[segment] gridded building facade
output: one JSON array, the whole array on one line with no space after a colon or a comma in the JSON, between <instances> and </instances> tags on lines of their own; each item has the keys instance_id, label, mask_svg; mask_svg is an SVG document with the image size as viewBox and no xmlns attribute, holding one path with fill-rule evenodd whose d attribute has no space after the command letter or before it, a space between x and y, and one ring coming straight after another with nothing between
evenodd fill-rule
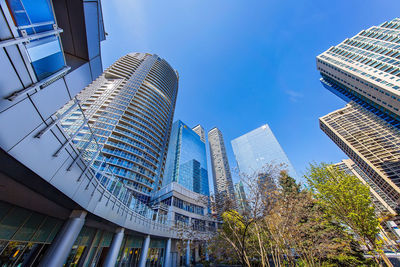
<instances>
[{"instance_id":1,"label":"gridded building facade","mask_svg":"<svg viewBox=\"0 0 400 267\"><path fill-rule=\"evenodd\" d=\"M331 90L339 95L347 94L371 105L389 115L396 120L400 120L400 19L396 18L391 21L370 28L362 31L355 36L342 42L339 45L332 47L317 57L317 67L321 74L322 78L322 82L331 86Z\"/></svg>"},{"instance_id":2,"label":"gridded building facade","mask_svg":"<svg viewBox=\"0 0 400 267\"><path fill-rule=\"evenodd\" d=\"M205 143L206 141L205 136L205 132L204 128L200 125L198 125L192 128L194 132L195 132L199 135L201 140Z\"/></svg>"},{"instance_id":3,"label":"gridded building facade","mask_svg":"<svg viewBox=\"0 0 400 267\"><path fill-rule=\"evenodd\" d=\"M167 161L164 176L164 186L168 185L169 183L176 182L183 186L191 191L207 196L209 196L209 187L207 165L206 148L205 143L196 132L181 121L179 120L173 123L168 150Z\"/></svg>"},{"instance_id":4,"label":"gridded building facade","mask_svg":"<svg viewBox=\"0 0 400 267\"><path fill-rule=\"evenodd\" d=\"M211 159L215 194L226 195L234 199L234 191L231 173L227 156L223 137L221 131L217 128L212 128L208 133L208 140L209 142Z\"/></svg>"},{"instance_id":5,"label":"gridded building facade","mask_svg":"<svg viewBox=\"0 0 400 267\"><path fill-rule=\"evenodd\" d=\"M167 152L167 148L174 111L178 87L178 74L167 62L156 55L144 53L131 53L121 58L112 65L97 79L77 96L85 115L78 110L63 120L63 127L74 137L74 141L79 148L86 148L92 145L91 135L87 127L80 128L83 121L88 121L94 133L98 137L96 141L104 157L100 157L96 154L86 155L96 168L103 172L106 163L112 173L146 201L151 191L161 189L162 181L162 174L164 170ZM74 131L77 135L72 134Z\"/></svg>"},{"instance_id":6,"label":"gridded building facade","mask_svg":"<svg viewBox=\"0 0 400 267\"><path fill-rule=\"evenodd\" d=\"M370 182L382 191L390 200L386 202L396 211L400 200L400 133L398 129L377 115L354 102L350 102L345 108L340 109L320 118L320 127L354 162L370 179Z\"/></svg>"},{"instance_id":7,"label":"gridded building facade","mask_svg":"<svg viewBox=\"0 0 400 267\"><path fill-rule=\"evenodd\" d=\"M397 206L374 182L350 159L346 159L339 163L335 164L335 165L339 170L344 172L350 175L357 177L361 182L369 187L372 199L376 212L378 216L385 216L389 214L396 215L395 208Z\"/></svg>"}]
</instances>

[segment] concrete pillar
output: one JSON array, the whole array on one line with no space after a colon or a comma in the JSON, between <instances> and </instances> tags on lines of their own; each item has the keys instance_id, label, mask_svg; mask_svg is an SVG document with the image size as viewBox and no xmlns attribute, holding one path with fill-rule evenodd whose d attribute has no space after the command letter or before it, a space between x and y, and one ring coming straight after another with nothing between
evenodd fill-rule
<instances>
[{"instance_id":1,"label":"concrete pillar","mask_svg":"<svg viewBox=\"0 0 400 267\"><path fill-rule=\"evenodd\" d=\"M115 234L114 234L112 242L108 252L105 260L103 264L103 267L111 267L115 266L120 249L122 241L123 241L124 233L124 228L118 228Z\"/></svg>"},{"instance_id":2,"label":"concrete pillar","mask_svg":"<svg viewBox=\"0 0 400 267\"><path fill-rule=\"evenodd\" d=\"M165 267L170 267L172 266L171 261L171 255L170 257L171 251L171 238L169 238L166 243L165 255L165 259L164 263Z\"/></svg>"},{"instance_id":3,"label":"concrete pillar","mask_svg":"<svg viewBox=\"0 0 400 267\"><path fill-rule=\"evenodd\" d=\"M190 240L187 240L186 251L186 266L189 267L190 265Z\"/></svg>"},{"instance_id":4,"label":"concrete pillar","mask_svg":"<svg viewBox=\"0 0 400 267\"><path fill-rule=\"evenodd\" d=\"M141 253L139 261L138 267L145 267L147 258L148 251L150 243L150 235L147 235L144 241L141 249Z\"/></svg>"},{"instance_id":5,"label":"concrete pillar","mask_svg":"<svg viewBox=\"0 0 400 267\"><path fill-rule=\"evenodd\" d=\"M63 266L70 252L72 247L82 228L85 222L85 218L88 212L79 210L74 210L71 214L69 218L58 233L55 239L54 239L39 265L41 267L53 266L56 267Z\"/></svg>"}]
</instances>

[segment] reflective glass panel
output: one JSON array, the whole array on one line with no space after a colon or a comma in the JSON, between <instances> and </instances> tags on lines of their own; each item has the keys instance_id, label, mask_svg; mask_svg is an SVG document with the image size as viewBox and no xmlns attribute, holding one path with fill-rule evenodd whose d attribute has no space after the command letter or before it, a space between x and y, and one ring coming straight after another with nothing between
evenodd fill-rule
<instances>
[{"instance_id":1,"label":"reflective glass panel","mask_svg":"<svg viewBox=\"0 0 400 267\"><path fill-rule=\"evenodd\" d=\"M49 37L43 38L31 41L30 43L26 44L27 51L31 61L33 67L38 79L41 80L53 74L63 68L65 65L64 57L62 51L59 39L57 36L51 36Z\"/></svg>"}]
</instances>

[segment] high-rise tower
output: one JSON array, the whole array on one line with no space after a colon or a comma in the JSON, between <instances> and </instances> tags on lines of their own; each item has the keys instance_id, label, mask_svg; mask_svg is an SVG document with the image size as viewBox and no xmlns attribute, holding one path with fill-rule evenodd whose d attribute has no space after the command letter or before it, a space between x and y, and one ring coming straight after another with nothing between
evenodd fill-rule
<instances>
[{"instance_id":1,"label":"high-rise tower","mask_svg":"<svg viewBox=\"0 0 400 267\"><path fill-rule=\"evenodd\" d=\"M179 120L173 123L172 128L164 177L164 185L167 185L172 182L176 182L188 189L194 192L207 196L209 196L209 189L206 152L205 142L201 138L196 132L181 121Z\"/></svg>"},{"instance_id":2,"label":"high-rise tower","mask_svg":"<svg viewBox=\"0 0 400 267\"><path fill-rule=\"evenodd\" d=\"M74 138L74 142L80 147L90 147L90 137L89 129L80 127L83 121L88 120L89 124L98 138L97 142L104 157L96 155L83 155L90 159L97 168L102 171L106 162L112 173L121 180L132 190L145 200L148 200L149 193L160 188L162 184L162 176L164 169L167 152L167 148L174 111L178 87L178 74L167 62L156 55L145 53L131 53L119 59L113 64L97 79L80 93L77 98L81 103L84 115L77 110L63 121L63 127L70 132L79 132Z\"/></svg>"},{"instance_id":3,"label":"high-rise tower","mask_svg":"<svg viewBox=\"0 0 400 267\"><path fill-rule=\"evenodd\" d=\"M372 112L366 109L354 102L350 102L346 107L333 112L320 118L320 127L357 165L383 193L381 198L385 198L383 194L392 201L387 201L393 210L397 210L400 200L400 152L399 148L400 140L400 131L396 128Z\"/></svg>"},{"instance_id":4,"label":"high-rise tower","mask_svg":"<svg viewBox=\"0 0 400 267\"><path fill-rule=\"evenodd\" d=\"M245 190L242 181L240 181L234 185L235 195L237 204L238 212L241 214L245 214L249 212L249 207L246 196Z\"/></svg>"},{"instance_id":5,"label":"high-rise tower","mask_svg":"<svg viewBox=\"0 0 400 267\"><path fill-rule=\"evenodd\" d=\"M206 142L205 137L205 132L204 128L200 125L198 125L192 128L194 132L195 132L199 135L201 140L205 143Z\"/></svg>"},{"instance_id":6,"label":"high-rise tower","mask_svg":"<svg viewBox=\"0 0 400 267\"><path fill-rule=\"evenodd\" d=\"M392 209L396 209L400 200L400 167L399 163L400 156L397 152L400 124L400 19L397 18L362 31L352 38L345 40L337 46L332 47L317 57L317 67L321 74L321 81L325 87L349 103L345 108L333 112L320 119L320 127L354 162L384 194L391 199L390 203Z\"/></svg>"},{"instance_id":7,"label":"high-rise tower","mask_svg":"<svg viewBox=\"0 0 400 267\"><path fill-rule=\"evenodd\" d=\"M334 165L340 170L350 175L356 176L361 182L369 187L371 195L375 208L377 215L381 217L386 216L389 214L396 215L396 212L391 208L396 206L388 196L368 177L351 159L346 159Z\"/></svg>"},{"instance_id":8,"label":"high-rise tower","mask_svg":"<svg viewBox=\"0 0 400 267\"><path fill-rule=\"evenodd\" d=\"M283 168L287 170L289 175L297 180L297 175L289 160L269 126L266 124L231 141L232 146L240 172L241 172L247 175L252 175L262 171L266 164L283 164Z\"/></svg>"},{"instance_id":9,"label":"high-rise tower","mask_svg":"<svg viewBox=\"0 0 400 267\"><path fill-rule=\"evenodd\" d=\"M228 160L225 146L223 138L221 131L217 128L212 128L208 133L208 138L210 149L213 176L214 186L214 190L216 195L225 195L234 198L234 191L232 179Z\"/></svg>"},{"instance_id":10,"label":"high-rise tower","mask_svg":"<svg viewBox=\"0 0 400 267\"><path fill-rule=\"evenodd\" d=\"M367 104L399 121L400 121L400 19L396 18L391 21L370 28L362 31L352 38L345 40L337 46L332 47L317 57L317 68L320 72L322 77L321 80L324 86L348 102L352 100L362 105Z\"/></svg>"}]
</instances>

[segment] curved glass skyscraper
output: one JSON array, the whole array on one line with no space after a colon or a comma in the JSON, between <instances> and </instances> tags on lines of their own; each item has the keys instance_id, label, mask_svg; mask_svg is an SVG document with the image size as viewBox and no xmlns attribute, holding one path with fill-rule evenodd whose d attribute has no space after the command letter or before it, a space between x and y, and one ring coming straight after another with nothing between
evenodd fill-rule
<instances>
[{"instance_id":1,"label":"curved glass skyscraper","mask_svg":"<svg viewBox=\"0 0 400 267\"><path fill-rule=\"evenodd\" d=\"M68 131L79 132L74 138L74 142L80 147L90 148L93 142L90 138L89 129L78 127L87 119L97 138L97 142L103 156L99 156L94 151L92 155L86 155L100 171L104 171L105 162L109 166L108 170L121 180L131 189L146 200L150 192L159 189L162 184L162 177L167 153L167 149L177 94L178 86L178 74L167 62L156 55L144 53L131 53L119 59L113 64L97 79L80 93L77 97L81 104L85 117L78 110L64 120L63 125Z\"/></svg>"}]
</instances>

